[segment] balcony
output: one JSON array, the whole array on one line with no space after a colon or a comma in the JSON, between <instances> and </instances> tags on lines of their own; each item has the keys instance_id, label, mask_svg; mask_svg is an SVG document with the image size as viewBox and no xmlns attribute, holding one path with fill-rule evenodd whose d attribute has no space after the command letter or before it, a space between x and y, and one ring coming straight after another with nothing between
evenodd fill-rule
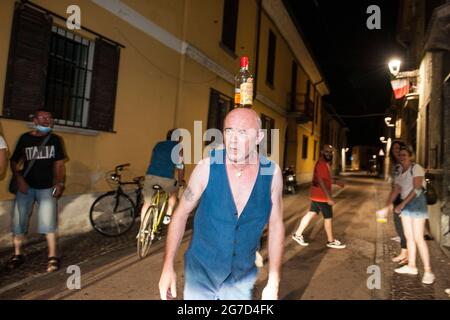
<instances>
[{"instance_id":1,"label":"balcony","mask_svg":"<svg viewBox=\"0 0 450 320\"><path fill-rule=\"evenodd\" d=\"M304 94L296 94L295 97L291 94L288 94L288 104L290 107L288 113L288 117L295 118L298 124L309 122L314 120L314 104L312 100Z\"/></svg>"}]
</instances>

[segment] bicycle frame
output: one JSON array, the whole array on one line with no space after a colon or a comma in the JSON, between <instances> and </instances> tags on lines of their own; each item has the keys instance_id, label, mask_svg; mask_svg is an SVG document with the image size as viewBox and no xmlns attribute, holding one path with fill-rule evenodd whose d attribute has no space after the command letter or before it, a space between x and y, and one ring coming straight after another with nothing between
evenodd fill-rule
<instances>
[{"instance_id":1,"label":"bicycle frame","mask_svg":"<svg viewBox=\"0 0 450 320\"><path fill-rule=\"evenodd\" d=\"M159 209L158 210L158 214L153 217L153 223L152 234L156 234L158 232L158 228L165 213L166 206L168 205L168 195L165 191L157 190L156 191L152 200L152 206L154 206Z\"/></svg>"}]
</instances>

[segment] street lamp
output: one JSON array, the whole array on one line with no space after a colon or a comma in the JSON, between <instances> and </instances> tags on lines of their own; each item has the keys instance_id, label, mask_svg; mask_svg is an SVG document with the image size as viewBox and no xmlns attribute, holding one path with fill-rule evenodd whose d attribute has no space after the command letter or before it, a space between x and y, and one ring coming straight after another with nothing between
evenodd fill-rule
<instances>
[{"instance_id":1,"label":"street lamp","mask_svg":"<svg viewBox=\"0 0 450 320\"><path fill-rule=\"evenodd\" d=\"M380 141L385 144L386 142L387 144L387 142L384 136L382 136L381 138L380 136Z\"/></svg>"},{"instance_id":2,"label":"street lamp","mask_svg":"<svg viewBox=\"0 0 450 320\"><path fill-rule=\"evenodd\" d=\"M398 59L392 59L388 64L390 72L395 76L397 76L399 74L400 70L401 61Z\"/></svg>"}]
</instances>

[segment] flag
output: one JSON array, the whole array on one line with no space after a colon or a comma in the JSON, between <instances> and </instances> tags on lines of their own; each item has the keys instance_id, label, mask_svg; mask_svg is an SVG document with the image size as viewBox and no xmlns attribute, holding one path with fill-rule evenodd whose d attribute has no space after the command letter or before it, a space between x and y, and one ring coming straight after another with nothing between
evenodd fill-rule
<instances>
[{"instance_id":1,"label":"flag","mask_svg":"<svg viewBox=\"0 0 450 320\"><path fill-rule=\"evenodd\" d=\"M395 98L398 99L402 98L403 97L407 94L408 94L410 85L409 82L409 80L405 78L401 78L403 79L399 79L391 80L391 84L393 89Z\"/></svg>"}]
</instances>

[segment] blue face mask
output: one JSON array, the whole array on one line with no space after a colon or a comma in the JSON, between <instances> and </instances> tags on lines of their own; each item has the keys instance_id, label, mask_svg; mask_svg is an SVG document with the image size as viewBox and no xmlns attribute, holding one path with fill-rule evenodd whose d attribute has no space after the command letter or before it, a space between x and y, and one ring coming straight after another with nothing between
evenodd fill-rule
<instances>
[{"instance_id":1,"label":"blue face mask","mask_svg":"<svg viewBox=\"0 0 450 320\"><path fill-rule=\"evenodd\" d=\"M52 128L51 127L47 127L39 125L37 125L35 126L36 130L37 130L42 133L48 133L52 131Z\"/></svg>"}]
</instances>

